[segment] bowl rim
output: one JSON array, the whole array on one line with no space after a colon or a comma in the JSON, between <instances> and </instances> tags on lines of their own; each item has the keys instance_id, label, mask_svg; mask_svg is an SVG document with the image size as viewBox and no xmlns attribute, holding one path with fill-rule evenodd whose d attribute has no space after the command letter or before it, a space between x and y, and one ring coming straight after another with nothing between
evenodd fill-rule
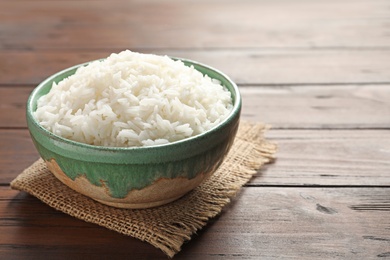
<instances>
[{"instance_id":1,"label":"bowl rim","mask_svg":"<svg viewBox=\"0 0 390 260\"><path fill-rule=\"evenodd\" d=\"M85 66L93 62L101 61L106 58L98 59L78 64L61 70L51 75L38 84L31 93L28 98L26 109L26 113L27 121L30 121L42 133L55 141L57 141L72 146L99 151L115 152L122 151L136 151L141 150L143 151L159 149L170 147L187 143L187 142L199 140L209 135L218 131L228 125L230 121L238 115L239 117L242 105L242 98L238 86L229 76L217 69L205 64L189 59L165 55L174 60L180 60L187 66L193 66L197 71L197 67L205 69L205 70L214 72L223 78L231 85L231 89L223 84L221 83L232 95L233 105L232 109L226 118L211 129L194 136L168 143L148 146L135 146L123 147L103 146L93 145L76 141L62 137L51 132L45 128L38 122L33 114L34 106L33 100L36 103L39 98L36 97L40 92L48 83L52 85L52 83L56 77L73 70L76 70L80 67ZM203 74L205 72L199 71Z\"/></svg>"}]
</instances>

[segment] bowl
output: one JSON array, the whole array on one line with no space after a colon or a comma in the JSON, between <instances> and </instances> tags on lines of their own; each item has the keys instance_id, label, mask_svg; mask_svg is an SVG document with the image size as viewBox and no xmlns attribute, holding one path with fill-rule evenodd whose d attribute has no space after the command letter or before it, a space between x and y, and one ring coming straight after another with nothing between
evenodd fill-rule
<instances>
[{"instance_id":1,"label":"bowl","mask_svg":"<svg viewBox=\"0 0 390 260\"><path fill-rule=\"evenodd\" d=\"M63 183L72 189L101 203L114 207L136 209L160 206L178 199L195 188L217 170L231 147L238 128L241 109L241 98L238 88L234 82L221 72L209 66L190 60L180 59L187 66L192 66L200 72L220 81L231 93L233 101L233 109L227 118L215 127L199 135L167 144L143 147L111 147L95 146L66 139L50 132L41 126L32 114L37 109L37 100L43 95L47 94L51 88L53 82L58 82L74 73L80 66L84 66L89 63L77 65L61 71L51 76L38 85L33 91L28 99L26 113L28 128L35 147L51 172Z\"/></svg>"}]
</instances>

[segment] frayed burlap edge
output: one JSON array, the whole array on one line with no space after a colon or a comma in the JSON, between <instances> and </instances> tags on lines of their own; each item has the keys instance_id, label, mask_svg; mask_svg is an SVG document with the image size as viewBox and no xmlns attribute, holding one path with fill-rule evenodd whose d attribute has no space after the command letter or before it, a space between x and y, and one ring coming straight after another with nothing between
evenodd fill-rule
<instances>
[{"instance_id":1,"label":"frayed burlap edge","mask_svg":"<svg viewBox=\"0 0 390 260\"><path fill-rule=\"evenodd\" d=\"M163 251L167 256L172 257L179 252L184 242L190 240L192 235L207 224L208 220L219 214L224 206L228 204L244 184L248 182L261 166L272 161L277 146L265 140L263 134L268 129L267 125L241 122L238 133L232 148L220 168L207 180L197 188L180 199L169 204L154 208L138 210L119 209L104 205L75 192L60 182L49 172L44 162L40 159L24 171L11 182L11 187L31 194L50 206L65 213L82 220L93 223L118 232L147 242Z\"/></svg>"}]
</instances>

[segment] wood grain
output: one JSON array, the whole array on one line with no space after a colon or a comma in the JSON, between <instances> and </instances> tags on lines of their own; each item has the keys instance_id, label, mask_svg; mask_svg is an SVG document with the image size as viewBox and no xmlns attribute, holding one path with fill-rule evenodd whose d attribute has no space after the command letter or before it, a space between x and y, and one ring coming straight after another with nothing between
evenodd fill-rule
<instances>
[{"instance_id":1,"label":"wood grain","mask_svg":"<svg viewBox=\"0 0 390 260\"><path fill-rule=\"evenodd\" d=\"M94 4L81 4L75 1L0 1L0 10L4 10L0 17L0 49L85 49L118 48L244 48L260 47L322 47L326 46L349 47L366 47L389 46L390 42L388 24L390 17L389 1L384 0L369 1L361 0L354 1L348 0L314 1L308 0L284 1L253 1L249 0L241 1L176 1L163 2L157 1L148 2L140 1L94 1Z\"/></svg>"},{"instance_id":2,"label":"wood grain","mask_svg":"<svg viewBox=\"0 0 390 260\"><path fill-rule=\"evenodd\" d=\"M296 128L301 129L305 128L340 129L378 128L388 129L390 125L390 105L388 101L390 98L390 92L389 85L379 86L361 86L357 85L351 86L342 86L334 85L326 87L313 85L309 87L303 86L276 88L242 88L243 104L243 108L242 113L243 117L255 121L265 122L271 124L275 128Z\"/></svg>"},{"instance_id":3,"label":"wood grain","mask_svg":"<svg viewBox=\"0 0 390 260\"><path fill-rule=\"evenodd\" d=\"M232 258L255 259L291 258L310 259L320 256L327 259L333 258L354 259L371 259L387 254L390 237L387 231L390 224L388 213L390 209L388 189L344 188L266 188L244 188L228 207L202 231L195 235L189 244L184 245L182 250L174 259L220 259ZM0 256L15 258L31 255L43 255L60 259L79 256L98 257L102 258L111 256L114 249L117 259L130 255L135 258L167 259L161 252L147 244L71 217L54 210L29 195L11 190L7 187L0 187Z\"/></svg>"},{"instance_id":4,"label":"wood grain","mask_svg":"<svg viewBox=\"0 0 390 260\"><path fill-rule=\"evenodd\" d=\"M0 111L1 109L0 118L0 127L9 128L15 127L18 128L23 127L27 127L26 118L26 106L28 98L34 87L22 87L18 88L14 87L0 87Z\"/></svg>"},{"instance_id":5,"label":"wood grain","mask_svg":"<svg viewBox=\"0 0 390 260\"><path fill-rule=\"evenodd\" d=\"M135 51L180 57L190 59L210 65L225 73L238 84L275 85L309 85L322 84L329 85L329 79L332 79L332 84L377 84L390 82L388 70L390 66L390 49L310 49L304 48L290 49L286 48L280 49L257 49L223 49L213 50L159 49L155 50L143 49L131 49ZM106 48L108 50L63 50L59 51L47 50L30 51L0 50L0 85L11 84L31 84L36 85L49 76L59 71L74 65L106 57L113 52L119 52L125 49Z\"/></svg>"},{"instance_id":6,"label":"wood grain","mask_svg":"<svg viewBox=\"0 0 390 260\"><path fill-rule=\"evenodd\" d=\"M272 130L267 133L267 137L272 141L278 144L278 149L276 162L272 165L268 165L258 173L258 175L250 181L249 185L262 186L275 185L298 186L331 186L335 187L340 186L390 186L390 131L386 130L332 130Z\"/></svg>"},{"instance_id":7,"label":"wood grain","mask_svg":"<svg viewBox=\"0 0 390 260\"><path fill-rule=\"evenodd\" d=\"M24 129L23 130L17 129L1 129L0 132L0 176L0 184L4 185L7 184L26 168L30 166L33 162L39 158L39 155L35 148L28 132L28 130Z\"/></svg>"}]
</instances>

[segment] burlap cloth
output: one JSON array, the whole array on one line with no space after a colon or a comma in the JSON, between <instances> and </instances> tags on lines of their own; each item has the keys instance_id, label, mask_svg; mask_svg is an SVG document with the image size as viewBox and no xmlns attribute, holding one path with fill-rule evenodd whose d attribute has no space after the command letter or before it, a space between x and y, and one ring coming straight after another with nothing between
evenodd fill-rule
<instances>
[{"instance_id":1,"label":"burlap cloth","mask_svg":"<svg viewBox=\"0 0 390 260\"><path fill-rule=\"evenodd\" d=\"M262 124L253 124L246 122L241 122L238 133L232 148L221 167L207 180L197 188L180 199L169 204L154 208L138 210L120 209L101 204L72 190L60 182L50 173L41 159L22 172L11 184L11 188L27 192L54 208L79 219L92 223L147 242L163 251L167 256L172 257L181 250L182 244L186 241L190 240L192 235L207 224L208 220L219 214L224 206L228 204L240 189L257 171L262 165L271 161L277 147L265 139L263 134L269 128Z\"/></svg>"}]
</instances>

